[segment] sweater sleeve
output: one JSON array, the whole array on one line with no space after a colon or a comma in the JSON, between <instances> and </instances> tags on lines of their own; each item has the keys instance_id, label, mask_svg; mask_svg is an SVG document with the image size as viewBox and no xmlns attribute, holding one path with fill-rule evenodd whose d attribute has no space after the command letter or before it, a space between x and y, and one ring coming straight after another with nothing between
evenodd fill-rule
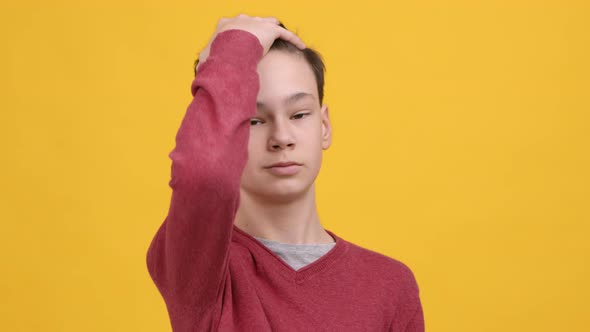
<instances>
[{"instance_id":1,"label":"sweater sleeve","mask_svg":"<svg viewBox=\"0 0 590 332\"><path fill-rule=\"evenodd\" d=\"M425 332L425 326L422 303L420 297L420 289L414 274L410 268L406 265L402 263L402 272L398 289L400 296L397 300L397 313L389 325L388 331L393 332Z\"/></svg>"},{"instance_id":2,"label":"sweater sleeve","mask_svg":"<svg viewBox=\"0 0 590 332\"><path fill-rule=\"evenodd\" d=\"M418 302L418 306L416 311L411 319L405 329L405 332L424 332L425 329L424 324L423 310L420 302Z\"/></svg>"},{"instance_id":3,"label":"sweater sleeve","mask_svg":"<svg viewBox=\"0 0 590 332\"><path fill-rule=\"evenodd\" d=\"M170 183L172 194L168 214L153 238L147 252L146 262L149 273L168 306L183 307L202 307L214 302L228 268L228 258L234 218L238 207L240 178L246 162L251 117L255 116L259 81L256 69L263 52L262 47L255 35L241 30L228 30L218 34L212 43L208 59L200 65L198 73L191 85L192 100L188 106L176 136L176 145L169 155L172 162Z\"/></svg>"}]
</instances>

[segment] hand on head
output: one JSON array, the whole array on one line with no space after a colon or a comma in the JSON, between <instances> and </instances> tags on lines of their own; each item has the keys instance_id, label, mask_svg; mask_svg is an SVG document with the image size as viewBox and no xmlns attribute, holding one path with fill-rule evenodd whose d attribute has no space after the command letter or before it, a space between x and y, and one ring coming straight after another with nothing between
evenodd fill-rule
<instances>
[{"instance_id":1,"label":"hand on head","mask_svg":"<svg viewBox=\"0 0 590 332\"><path fill-rule=\"evenodd\" d=\"M263 48L263 56L267 53L275 40L279 38L287 41L304 50L306 46L300 38L292 32L287 30L279 25L279 20L273 17L252 17L242 14L232 18L221 18L218 23L215 31L204 50L199 55L199 65L205 61L209 54L211 44L217 35L222 32L233 29L243 30L254 34L258 39Z\"/></svg>"}]
</instances>

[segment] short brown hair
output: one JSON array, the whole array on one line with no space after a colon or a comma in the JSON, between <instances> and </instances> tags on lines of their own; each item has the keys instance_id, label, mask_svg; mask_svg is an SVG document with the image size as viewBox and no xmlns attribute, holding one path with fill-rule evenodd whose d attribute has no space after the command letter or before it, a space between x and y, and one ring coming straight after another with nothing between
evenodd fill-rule
<instances>
[{"instance_id":1,"label":"short brown hair","mask_svg":"<svg viewBox=\"0 0 590 332\"><path fill-rule=\"evenodd\" d=\"M291 43L282 39L276 39L271 46L269 50L274 50L287 52L297 54L301 54L310 66L316 79L320 106L323 102L324 92L325 72L326 70L324 62L321 55L315 50L310 48L300 49L298 47ZM198 56L194 63L194 74L196 77L196 69L199 62ZM278 23L281 27L286 28L282 23Z\"/></svg>"}]
</instances>

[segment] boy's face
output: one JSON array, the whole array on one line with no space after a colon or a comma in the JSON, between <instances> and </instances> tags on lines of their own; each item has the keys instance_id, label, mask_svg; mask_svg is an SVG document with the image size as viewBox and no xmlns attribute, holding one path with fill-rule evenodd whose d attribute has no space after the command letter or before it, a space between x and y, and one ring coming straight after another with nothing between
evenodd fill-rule
<instances>
[{"instance_id":1,"label":"boy's face","mask_svg":"<svg viewBox=\"0 0 590 332\"><path fill-rule=\"evenodd\" d=\"M289 202L307 191L313 184L320 169L322 158L322 150L328 149L331 143L331 128L327 106L320 106L316 81L311 68L301 55L274 50L266 54L257 65L260 82L260 88L257 100L258 107L257 116L251 119L250 135L248 149L248 159L241 180L241 189L251 195L257 196L265 201ZM299 164L287 167L271 167L271 165L282 162L293 162Z\"/></svg>"}]
</instances>

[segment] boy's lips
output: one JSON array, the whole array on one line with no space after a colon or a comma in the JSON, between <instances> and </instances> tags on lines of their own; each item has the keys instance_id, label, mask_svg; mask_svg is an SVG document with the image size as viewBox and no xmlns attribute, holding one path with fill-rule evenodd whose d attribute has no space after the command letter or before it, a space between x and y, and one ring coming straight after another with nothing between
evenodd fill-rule
<instances>
[{"instance_id":1,"label":"boy's lips","mask_svg":"<svg viewBox=\"0 0 590 332\"><path fill-rule=\"evenodd\" d=\"M272 173L272 174L281 176L288 175L293 175L297 173L300 169L302 165L298 163L290 161L286 162L281 162L273 164L267 167L264 168L268 170Z\"/></svg>"},{"instance_id":2,"label":"boy's lips","mask_svg":"<svg viewBox=\"0 0 590 332\"><path fill-rule=\"evenodd\" d=\"M279 162L266 167L266 168L279 167L286 167L295 165L300 166L301 166L301 164L291 161L287 161L285 162Z\"/></svg>"}]
</instances>

